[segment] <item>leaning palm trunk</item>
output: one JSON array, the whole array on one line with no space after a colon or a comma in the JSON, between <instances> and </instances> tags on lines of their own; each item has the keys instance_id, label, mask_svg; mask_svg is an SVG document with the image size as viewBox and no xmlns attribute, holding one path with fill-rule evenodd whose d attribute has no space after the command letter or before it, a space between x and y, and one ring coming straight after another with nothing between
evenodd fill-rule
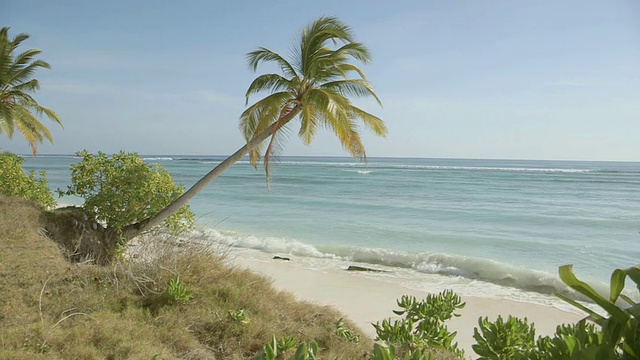
<instances>
[{"instance_id":1,"label":"leaning palm trunk","mask_svg":"<svg viewBox=\"0 0 640 360\"><path fill-rule=\"evenodd\" d=\"M280 128L292 120L301 111L301 107L294 107L290 112L286 113L283 117L256 136L246 144L214 168L183 194L154 216L133 224L126 226L120 235L120 237L127 241L132 239L139 235L143 232L161 224L167 218L175 213L182 207L188 204L191 199L208 185L212 181L234 164L258 146Z\"/></svg>"}]
</instances>

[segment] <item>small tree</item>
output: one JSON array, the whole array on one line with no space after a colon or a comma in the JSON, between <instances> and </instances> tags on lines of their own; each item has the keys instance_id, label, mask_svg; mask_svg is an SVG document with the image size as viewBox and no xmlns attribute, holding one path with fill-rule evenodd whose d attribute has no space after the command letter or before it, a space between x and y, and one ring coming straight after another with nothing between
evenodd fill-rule
<instances>
[{"instance_id":1,"label":"small tree","mask_svg":"<svg viewBox=\"0 0 640 360\"><path fill-rule=\"evenodd\" d=\"M79 162L71 165L72 171L71 185L66 191L58 190L61 195L75 195L85 199L84 210L96 220L105 223L108 232L117 235L121 232L124 227L146 218L155 214L183 193L185 188L181 185L176 185L168 171L159 165L150 165L146 163L135 153L128 153L120 152L110 157L101 151L97 156L90 154L85 150L75 154L83 159ZM165 220L163 225L173 232L177 233L187 230L193 225L194 217L188 206L184 206L177 212Z\"/></svg>"},{"instance_id":2,"label":"small tree","mask_svg":"<svg viewBox=\"0 0 640 360\"><path fill-rule=\"evenodd\" d=\"M0 194L12 197L18 197L33 201L44 207L49 209L55 207L56 203L48 186L45 171L40 171L40 177L36 178L35 173L32 169L28 174L22 168L22 164L24 159L16 155L8 153L0 153Z\"/></svg>"}]
</instances>

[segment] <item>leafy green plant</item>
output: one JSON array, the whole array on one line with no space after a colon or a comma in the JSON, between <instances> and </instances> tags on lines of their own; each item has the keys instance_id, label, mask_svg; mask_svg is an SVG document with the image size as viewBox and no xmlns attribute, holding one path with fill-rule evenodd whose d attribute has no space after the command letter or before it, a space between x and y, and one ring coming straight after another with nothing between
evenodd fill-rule
<instances>
[{"instance_id":1,"label":"leafy green plant","mask_svg":"<svg viewBox=\"0 0 640 360\"><path fill-rule=\"evenodd\" d=\"M372 360L391 360L400 359L396 355L396 347L392 345L385 346L375 342L372 356ZM406 351L401 359L404 360L433 360L433 357L430 353L424 352L420 349Z\"/></svg>"},{"instance_id":2,"label":"leafy green plant","mask_svg":"<svg viewBox=\"0 0 640 360\"><path fill-rule=\"evenodd\" d=\"M495 322L491 322L486 318L479 318L478 322L480 330L474 327L474 337L476 344L472 345L473 350L481 357L477 359L508 360L530 359L532 353L536 352L535 341L535 331L534 324L529 325L526 318L523 320L509 315L505 322L500 315Z\"/></svg>"},{"instance_id":3,"label":"leafy green plant","mask_svg":"<svg viewBox=\"0 0 640 360\"><path fill-rule=\"evenodd\" d=\"M101 152L94 156L85 150L75 154L83 159L72 165L71 184L66 191L58 190L60 195L74 195L84 198L85 202L83 206L85 211L99 221L106 223L108 230L120 232L127 226L154 215L182 194L184 190L183 185L176 185L167 170L157 164L151 165L147 164L135 153L128 153L120 152L111 156ZM188 206L183 206L178 212L167 219L163 224L171 231L177 233L188 230L193 224L195 217Z\"/></svg>"},{"instance_id":4,"label":"leafy green plant","mask_svg":"<svg viewBox=\"0 0 640 360\"><path fill-rule=\"evenodd\" d=\"M274 334L271 341L263 346L263 351L254 357L254 360L269 360L284 359L285 354L297 344L297 339L290 337L284 337L279 339L278 340ZM315 360L317 357L318 349L317 342L313 341L308 343L301 343L294 354L288 360Z\"/></svg>"},{"instance_id":5,"label":"leafy green plant","mask_svg":"<svg viewBox=\"0 0 640 360\"><path fill-rule=\"evenodd\" d=\"M40 171L40 177L36 178L35 173L32 169L28 174L22 168L22 164L24 159L16 155L8 153L0 153L0 194L12 197L18 197L35 202L47 209L55 207L56 203L48 186L45 171Z\"/></svg>"},{"instance_id":6,"label":"leafy green plant","mask_svg":"<svg viewBox=\"0 0 640 360\"><path fill-rule=\"evenodd\" d=\"M536 343L538 351L531 357L536 360L572 360L595 359L599 349L603 343L604 335L601 331L596 330L594 324L588 323L582 321L575 324L564 324L557 327L553 338L547 337L539 337Z\"/></svg>"},{"instance_id":7,"label":"leafy green plant","mask_svg":"<svg viewBox=\"0 0 640 360\"><path fill-rule=\"evenodd\" d=\"M281 352L285 352L285 353L289 350L294 348L298 343L298 339L294 337L287 336L283 336L277 340L277 345Z\"/></svg>"},{"instance_id":8,"label":"leafy green plant","mask_svg":"<svg viewBox=\"0 0 640 360\"><path fill-rule=\"evenodd\" d=\"M237 322L244 324L249 324L250 320L247 316L244 309L240 308L235 310L231 310L228 312L231 319Z\"/></svg>"},{"instance_id":9,"label":"leafy green plant","mask_svg":"<svg viewBox=\"0 0 640 360\"><path fill-rule=\"evenodd\" d=\"M444 322L455 316L460 316L454 311L464 308L465 304L458 295L448 289L438 294L429 294L424 300L419 301L414 297L405 295L396 302L401 309L393 312L398 315L404 315L403 319L393 321L386 319L373 325L376 331L377 340L385 342L389 347L394 346L396 356L402 356L410 352L414 352L419 349L442 348L460 357L464 357L464 351L458 348L457 343L453 343L457 332L450 332Z\"/></svg>"},{"instance_id":10,"label":"leafy green plant","mask_svg":"<svg viewBox=\"0 0 640 360\"><path fill-rule=\"evenodd\" d=\"M184 304L191 298L192 292L188 290L182 281L177 277L175 278L170 278L168 282L167 288L164 293L165 298L167 299L170 304L176 303Z\"/></svg>"},{"instance_id":11,"label":"leafy green plant","mask_svg":"<svg viewBox=\"0 0 640 360\"><path fill-rule=\"evenodd\" d=\"M342 318L336 322L336 328L335 333L339 336L344 338L348 341L352 342L357 343L360 341L360 337L358 335L354 334L352 330L349 329L344 327L344 322Z\"/></svg>"},{"instance_id":12,"label":"leafy green plant","mask_svg":"<svg viewBox=\"0 0 640 360\"><path fill-rule=\"evenodd\" d=\"M562 281L577 292L587 297L604 310L608 316L604 316L561 294L557 295L567 302L589 314L587 320L594 322L601 327L602 335L602 342L597 344L597 350L593 350L595 353L593 358L600 359L608 358L617 359L640 359L640 304L622 293L628 276L634 284L640 294L640 265L623 269L615 269L611 276L609 297L607 298L597 293L591 286L577 279L572 270L572 264L559 267L559 274ZM618 302L625 302L625 306L620 306Z\"/></svg>"},{"instance_id":13,"label":"leafy green plant","mask_svg":"<svg viewBox=\"0 0 640 360\"><path fill-rule=\"evenodd\" d=\"M294 356L289 359L291 360L316 360L318 351L318 344L314 341L310 341L312 342L300 344Z\"/></svg>"}]
</instances>

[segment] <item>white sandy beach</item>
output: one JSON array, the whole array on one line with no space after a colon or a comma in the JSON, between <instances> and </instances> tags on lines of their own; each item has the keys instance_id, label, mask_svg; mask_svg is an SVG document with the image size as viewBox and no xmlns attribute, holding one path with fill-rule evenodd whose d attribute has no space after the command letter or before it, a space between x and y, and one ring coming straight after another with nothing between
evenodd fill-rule
<instances>
[{"instance_id":1,"label":"white sandy beach","mask_svg":"<svg viewBox=\"0 0 640 360\"><path fill-rule=\"evenodd\" d=\"M232 263L237 266L247 268L257 273L265 275L273 279L273 284L276 288L291 292L299 299L322 305L333 306L360 327L365 334L375 338L375 332L371 324L393 315L392 310L397 309L396 300L406 293L424 299L428 292L407 288L382 276L378 278L370 273L366 274L336 270L312 270L296 265L295 260L291 262L272 259L272 254L253 255L246 257L237 253L231 255ZM537 335L552 335L556 326L562 323L575 322L585 316L577 312L564 311L551 306L515 301L507 299L462 296L467 306L459 312L463 316L449 320L449 329L459 331L456 339L467 355L472 355L473 331L479 317L488 316L490 320L495 320L499 314L505 317L509 314L534 321Z\"/></svg>"}]
</instances>

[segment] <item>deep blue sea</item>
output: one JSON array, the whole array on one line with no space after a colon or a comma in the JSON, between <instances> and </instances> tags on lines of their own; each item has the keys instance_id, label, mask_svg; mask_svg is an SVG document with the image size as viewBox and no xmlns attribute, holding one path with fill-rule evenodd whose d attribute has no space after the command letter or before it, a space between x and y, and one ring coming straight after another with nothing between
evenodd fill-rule
<instances>
[{"instance_id":1,"label":"deep blue sea","mask_svg":"<svg viewBox=\"0 0 640 360\"><path fill-rule=\"evenodd\" d=\"M192 200L191 207L199 218L199 228L207 234L209 241L304 259L309 264L360 263L384 267L410 278L415 287L434 274L471 292L516 288L544 292L558 289L557 266L574 263L577 276L595 282L606 283L613 269L640 263L640 163L608 162L378 158L369 158L367 165L348 158L320 157L284 157L273 170L268 191L263 170L255 171L246 160L236 164ZM147 161L165 166L177 182L190 186L224 158L216 156L166 156L145 156ZM24 168L38 171L46 169L51 189L64 188L70 183L70 164L79 160L72 155L62 156L42 155L35 158L25 156ZM59 198L60 203L79 204L81 199Z\"/></svg>"}]
</instances>

